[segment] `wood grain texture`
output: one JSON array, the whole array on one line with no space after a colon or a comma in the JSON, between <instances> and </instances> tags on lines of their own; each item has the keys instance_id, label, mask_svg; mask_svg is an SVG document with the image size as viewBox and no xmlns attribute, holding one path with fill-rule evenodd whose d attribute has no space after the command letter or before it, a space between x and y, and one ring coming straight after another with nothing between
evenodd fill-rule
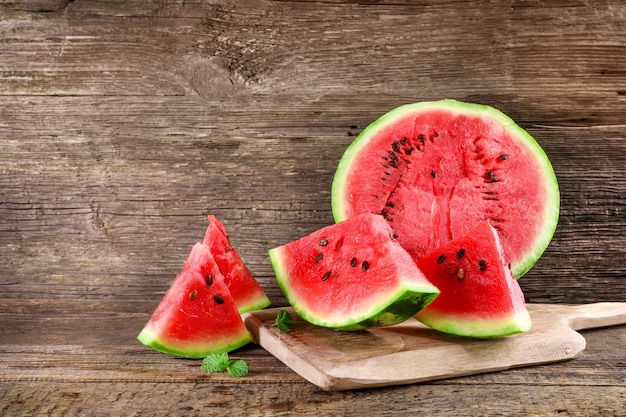
<instances>
[{"instance_id":1,"label":"wood grain texture","mask_svg":"<svg viewBox=\"0 0 626 417\"><path fill-rule=\"evenodd\" d=\"M402 387L331 394L321 392L258 347L251 346L235 354L250 361L253 375L243 380L199 373L196 365L150 351L134 339L178 271L193 244L203 237L208 212L223 220L235 246L277 307L286 305L268 261L267 250L331 223L330 190L334 169L345 148L366 125L398 104L446 97L492 105L507 113L538 140L552 161L561 189L561 217L554 239L536 266L520 282L529 302L578 303L626 300L626 37L626 5L619 1L494 1L487 4L457 1L167 1L20 0L0 3L0 358L0 415L138 415L232 415L235 408L246 415L582 415L626 415L624 327L583 332L589 344L583 355L567 363Z\"/></svg>"},{"instance_id":2,"label":"wood grain texture","mask_svg":"<svg viewBox=\"0 0 626 417\"><path fill-rule=\"evenodd\" d=\"M369 329L362 332L341 332L314 326L297 317L293 309L276 308L244 314L244 320L255 341L304 378L325 390L335 391L408 384L506 370L516 367L558 362L574 358L584 350L587 341L574 329L581 329L626 324L626 303L595 303L578 305L540 304L527 304L532 320L532 330L508 337L483 340L448 335L435 331L412 319L395 326ZM287 311L295 321L286 332L276 329L276 318L279 311Z\"/></svg>"}]
</instances>

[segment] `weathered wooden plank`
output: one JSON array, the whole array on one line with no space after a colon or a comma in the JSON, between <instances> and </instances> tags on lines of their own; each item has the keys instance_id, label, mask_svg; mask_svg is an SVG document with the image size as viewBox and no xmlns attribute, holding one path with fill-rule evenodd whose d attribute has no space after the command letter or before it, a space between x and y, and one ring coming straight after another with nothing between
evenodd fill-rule
<instances>
[{"instance_id":1,"label":"weathered wooden plank","mask_svg":"<svg viewBox=\"0 0 626 417\"><path fill-rule=\"evenodd\" d=\"M567 124L621 124L619 108L624 105L624 90L619 86L626 58L624 51L623 20L616 19L624 9L607 4L594 5L555 3L547 7L512 7L504 2L480 8L464 2L438 3L428 6L412 4L372 5L289 2L245 2L235 5L159 3L102 4L82 1L74 3L65 18L14 22L6 29L9 41L0 46L6 65L0 89L3 94L138 95L198 95L207 100L229 101L238 96L266 94L315 103L319 97L345 96L389 108L393 103L446 96L495 104L505 103L504 110L520 120L536 120L538 113ZM469 24L473 33L465 33Z\"/></svg>"},{"instance_id":2,"label":"weathered wooden plank","mask_svg":"<svg viewBox=\"0 0 626 417\"><path fill-rule=\"evenodd\" d=\"M347 394L327 393L308 385L276 383L267 385L231 383L177 382L75 382L47 384L24 382L0 383L0 411L7 415L77 415L106 416L117 413L132 416L212 415L219 416L243 415L248 416L280 415L327 416L395 415L464 416L471 415L546 416L579 415L623 416L625 395L623 387L613 386L575 386L564 384L554 385L549 391L544 385L453 385L447 384L394 387L386 389L357 391ZM166 398L175 398L177 401L161 401Z\"/></svg>"}]
</instances>

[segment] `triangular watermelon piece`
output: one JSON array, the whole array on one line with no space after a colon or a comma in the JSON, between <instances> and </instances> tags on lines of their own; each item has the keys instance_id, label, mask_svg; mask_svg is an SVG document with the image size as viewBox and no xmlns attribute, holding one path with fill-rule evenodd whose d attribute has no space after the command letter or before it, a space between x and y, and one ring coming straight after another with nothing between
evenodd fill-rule
<instances>
[{"instance_id":1,"label":"triangular watermelon piece","mask_svg":"<svg viewBox=\"0 0 626 417\"><path fill-rule=\"evenodd\" d=\"M223 224L213 215L208 216L209 224L203 242L203 243L209 247L218 266L220 271L225 276L225 282L229 289L231 294L234 299L240 313L262 309L270 305L270 301L252 274L247 267L238 253L230 243L230 239Z\"/></svg>"},{"instance_id":2,"label":"triangular watermelon piece","mask_svg":"<svg viewBox=\"0 0 626 417\"><path fill-rule=\"evenodd\" d=\"M137 338L142 343L161 352L188 358L202 358L212 353L229 352L248 343L251 339L238 310L236 303L231 294L208 246L198 243L193 248L182 270L166 293L150 319Z\"/></svg>"},{"instance_id":3,"label":"triangular watermelon piece","mask_svg":"<svg viewBox=\"0 0 626 417\"><path fill-rule=\"evenodd\" d=\"M434 329L451 334L481 338L498 337L530 330L531 322L522 291L512 274L509 265L505 263L497 231L487 222L481 222L467 233L446 243L417 261L417 265L425 275L441 292L438 297L415 316L421 322Z\"/></svg>"},{"instance_id":4,"label":"triangular watermelon piece","mask_svg":"<svg viewBox=\"0 0 626 417\"><path fill-rule=\"evenodd\" d=\"M269 255L279 286L298 315L312 324L343 330L358 330L376 326L388 326L407 320L435 298L439 292L424 276L416 266L411 257L397 242L388 223L382 216L369 213L365 213L339 223L327 226L297 240L270 250Z\"/></svg>"}]
</instances>

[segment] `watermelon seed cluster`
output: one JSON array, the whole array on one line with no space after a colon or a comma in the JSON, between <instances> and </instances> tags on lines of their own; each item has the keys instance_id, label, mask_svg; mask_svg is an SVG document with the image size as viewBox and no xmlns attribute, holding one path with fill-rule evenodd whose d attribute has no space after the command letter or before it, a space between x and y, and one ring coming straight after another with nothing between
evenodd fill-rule
<instances>
[{"instance_id":1,"label":"watermelon seed cluster","mask_svg":"<svg viewBox=\"0 0 626 417\"><path fill-rule=\"evenodd\" d=\"M365 273L370 267L370 263L366 260L361 261L361 268ZM327 281L331 277L332 273L331 271L327 271L321 276L322 281ZM314 260L317 263L321 262L324 257L324 252L319 252L316 256ZM354 268L358 265L358 260L356 257L352 257L350 261L350 266ZM324 238L318 242L318 246L324 247L328 246L328 240ZM336 244L334 248L336 251L341 249L343 242L341 238ZM394 234L390 234L389 238L393 240L397 238Z\"/></svg>"}]
</instances>

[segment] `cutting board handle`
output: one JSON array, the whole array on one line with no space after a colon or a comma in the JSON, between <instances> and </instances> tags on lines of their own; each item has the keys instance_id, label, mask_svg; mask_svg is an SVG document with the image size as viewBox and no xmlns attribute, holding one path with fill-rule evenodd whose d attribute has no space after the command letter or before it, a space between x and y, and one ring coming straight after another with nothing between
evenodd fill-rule
<instances>
[{"instance_id":1,"label":"cutting board handle","mask_svg":"<svg viewBox=\"0 0 626 417\"><path fill-rule=\"evenodd\" d=\"M600 302L598 303L576 305L542 305L541 311L545 306L545 310L555 315L569 327L575 330L588 329L615 325L626 324L626 302Z\"/></svg>"}]
</instances>

